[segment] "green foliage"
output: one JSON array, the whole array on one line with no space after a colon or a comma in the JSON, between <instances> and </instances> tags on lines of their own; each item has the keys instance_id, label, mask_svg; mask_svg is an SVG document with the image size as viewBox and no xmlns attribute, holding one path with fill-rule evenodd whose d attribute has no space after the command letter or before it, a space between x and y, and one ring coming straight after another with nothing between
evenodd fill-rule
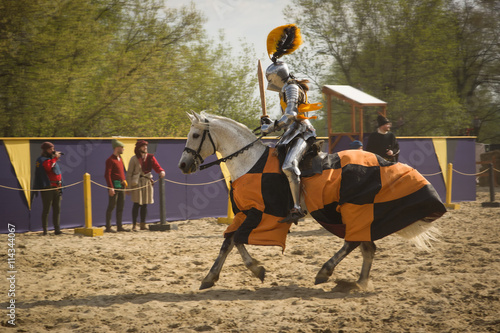
<instances>
[{"instance_id":1,"label":"green foliage","mask_svg":"<svg viewBox=\"0 0 500 333\"><path fill-rule=\"evenodd\" d=\"M243 123L250 127L255 126L257 117L260 112L260 98L254 94L258 83L257 79L256 62L251 61L255 58L253 51L245 44L240 45L240 55L232 55L230 47L225 44L224 37L220 36L220 42L212 47L207 44L198 45L187 56L185 60L189 66L186 77L189 81L189 86L182 92L181 99L191 110L199 111L203 110L230 118Z\"/></svg>"},{"instance_id":2,"label":"green foliage","mask_svg":"<svg viewBox=\"0 0 500 333\"><path fill-rule=\"evenodd\" d=\"M258 102L253 93L257 83L255 71L250 69L250 51L244 46L245 57L231 60L231 49L221 43L217 44L207 39L202 27L205 18L193 5L177 9L166 8L163 0L78 0L58 1L0 0L0 35L0 126L2 136L172 136L185 135L190 127L184 112L190 110L209 110L249 123L250 114L258 113Z\"/></svg>"},{"instance_id":3,"label":"green foliage","mask_svg":"<svg viewBox=\"0 0 500 333\"><path fill-rule=\"evenodd\" d=\"M348 84L388 102L388 115L393 121L399 135L460 135L470 126L475 115L491 125L495 112L490 106L498 96L500 80L499 36L500 32L498 3L487 1L466 1L458 3L450 0L324 0L295 0L286 10L286 15L292 17L299 24L307 42L311 41L307 53L311 55L308 67L302 66L300 62L293 62L303 73L316 77L319 86L326 84ZM332 125L335 131L350 131L350 109L345 106L334 104L335 113ZM376 116L374 111L364 119L365 124L373 124ZM323 72L319 74L313 68L323 66Z\"/></svg>"}]
</instances>

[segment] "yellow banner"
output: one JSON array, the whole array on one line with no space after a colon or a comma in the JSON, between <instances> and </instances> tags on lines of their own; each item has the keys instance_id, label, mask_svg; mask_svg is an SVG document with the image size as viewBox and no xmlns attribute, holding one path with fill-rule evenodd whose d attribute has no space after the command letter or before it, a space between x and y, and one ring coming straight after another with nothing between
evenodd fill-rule
<instances>
[{"instance_id":1,"label":"yellow banner","mask_svg":"<svg viewBox=\"0 0 500 333\"><path fill-rule=\"evenodd\" d=\"M446 160L448 159L447 154L447 145L446 138L433 138L432 140L437 158L440 166L445 184L446 186L447 180L446 173L448 161Z\"/></svg>"},{"instance_id":2,"label":"yellow banner","mask_svg":"<svg viewBox=\"0 0 500 333\"><path fill-rule=\"evenodd\" d=\"M31 185L31 168L30 147L30 143L28 139L24 140L13 140L3 139L10 160L15 172L20 185L24 192L27 202L29 209L31 209L30 193Z\"/></svg>"},{"instance_id":3,"label":"yellow banner","mask_svg":"<svg viewBox=\"0 0 500 333\"><path fill-rule=\"evenodd\" d=\"M135 145L137 141L137 139L117 138L118 140L124 144L124 151L122 155L124 165L126 169L127 171L128 169L128 165L130 161L131 157L135 155L134 153ZM114 151L110 148L110 154Z\"/></svg>"}]
</instances>

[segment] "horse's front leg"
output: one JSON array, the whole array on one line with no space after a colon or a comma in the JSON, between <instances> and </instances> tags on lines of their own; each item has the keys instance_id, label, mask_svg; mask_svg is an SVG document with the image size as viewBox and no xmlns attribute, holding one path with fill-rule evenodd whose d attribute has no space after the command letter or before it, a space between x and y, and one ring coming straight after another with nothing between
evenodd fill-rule
<instances>
[{"instance_id":1,"label":"horse's front leg","mask_svg":"<svg viewBox=\"0 0 500 333\"><path fill-rule=\"evenodd\" d=\"M244 245L245 244L236 244L236 246L243 260L246 267L258 278L263 282L265 277L265 273L266 271L264 267L263 266L259 266L257 261L253 259L249 253Z\"/></svg>"},{"instance_id":2,"label":"horse's front leg","mask_svg":"<svg viewBox=\"0 0 500 333\"><path fill-rule=\"evenodd\" d=\"M315 285L320 284L326 282L333 273L335 267L351 252L360 245L361 242L353 242L345 241L343 246L332 258L325 263L317 274L315 281Z\"/></svg>"},{"instance_id":3,"label":"horse's front leg","mask_svg":"<svg viewBox=\"0 0 500 333\"><path fill-rule=\"evenodd\" d=\"M206 277L203 280L201 285L199 289L201 290L209 288L213 286L217 280L218 282L220 272L226 259L228 254L230 253L233 248L235 244L232 235L224 240L222 245L218 256Z\"/></svg>"}]
</instances>

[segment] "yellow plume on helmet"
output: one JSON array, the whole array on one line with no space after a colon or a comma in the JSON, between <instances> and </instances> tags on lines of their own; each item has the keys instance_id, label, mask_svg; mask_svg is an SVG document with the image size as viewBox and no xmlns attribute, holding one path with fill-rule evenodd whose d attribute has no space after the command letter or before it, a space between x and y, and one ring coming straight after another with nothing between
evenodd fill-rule
<instances>
[{"instance_id":1,"label":"yellow plume on helmet","mask_svg":"<svg viewBox=\"0 0 500 333\"><path fill-rule=\"evenodd\" d=\"M267 49L270 59L274 62L279 58L284 55L289 54L295 51L302 43L302 37L300 33L300 30L296 24L289 24L287 25L280 26L272 30L269 34L267 38Z\"/></svg>"}]
</instances>

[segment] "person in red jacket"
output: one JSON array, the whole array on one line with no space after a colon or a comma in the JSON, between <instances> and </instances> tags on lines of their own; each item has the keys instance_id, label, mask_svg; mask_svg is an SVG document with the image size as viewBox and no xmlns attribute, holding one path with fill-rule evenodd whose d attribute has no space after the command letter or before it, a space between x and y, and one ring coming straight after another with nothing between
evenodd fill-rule
<instances>
[{"instance_id":1,"label":"person in red jacket","mask_svg":"<svg viewBox=\"0 0 500 333\"><path fill-rule=\"evenodd\" d=\"M165 172L158 162L153 154L148 153L148 142L144 140L139 140L135 146L135 154L130 160L127 172L127 180L130 184L132 190L126 194L130 194L133 203L132 215L133 225L132 230L135 230L140 209L140 216L141 220L140 225L140 230L146 230L147 205L154 203L153 196L153 179L152 170L159 174L160 178L165 177Z\"/></svg>"},{"instance_id":2,"label":"person in red jacket","mask_svg":"<svg viewBox=\"0 0 500 333\"><path fill-rule=\"evenodd\" d=\"M123 161L121 157L124 151L124 144L116 139L112 139L113 154L106 160L105 173L105 178L108 188L109 200L106 212L106 227L105 232L115 232L111 226L111 218L113 210L116 208L116 221L117 231L129 232L130 230L123 228L122 223L122 219L125 197L124 189L127 187L127 182L125 178L125 169Z\"/></svg>"},{"instance_id":3,"label":"person in red jacket","mask_svg":"<svg viewBox=\"0 0 500 333\"><path fill-rule=\"evenodd\" d=\"M57 162L61 156L61 152L55 150L54 145L50 142L44 142L41 146L42 152L40 157L36 160L36 164L34 185L34 189L41 190L41 196L43 204L42 221L43 235L47 235L48 223L48 219L51 207L52 207L52 216L55 235L59 235L62 233L60 229L60 215L62 195L62 176L61 171Z\"/></svg>"}]
</instances>

